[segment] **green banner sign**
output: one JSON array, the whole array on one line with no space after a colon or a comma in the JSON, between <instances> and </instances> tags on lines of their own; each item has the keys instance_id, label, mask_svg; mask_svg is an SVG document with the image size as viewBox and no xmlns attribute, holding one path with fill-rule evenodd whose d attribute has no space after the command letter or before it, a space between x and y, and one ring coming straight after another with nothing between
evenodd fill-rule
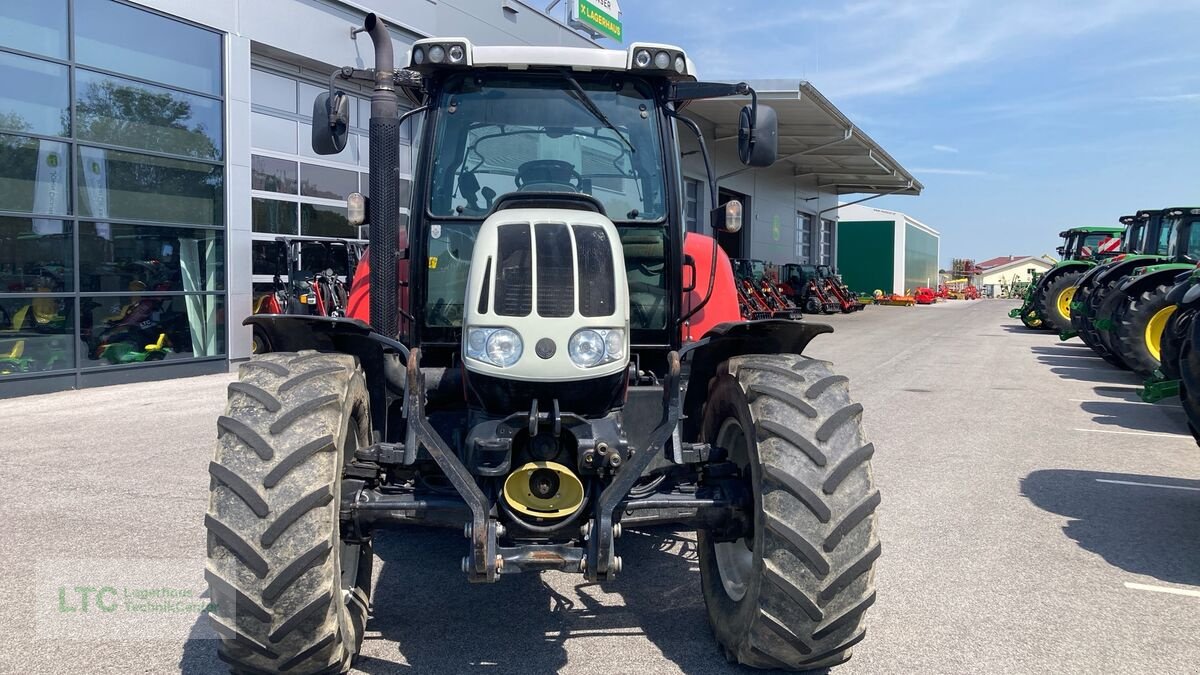
<instances>
[{"instance_id":1,"label":"green banner sign","mask_svg":"<svg viewBox=\"0 0 1200 675\"><path fill-rule=\"evenodd\" d=\"M622 42L622 25L619 19L619 8L616 0L574 0L572 19L586 29L598 34L612 38L618 42Z\"/></svg>"}]
</instances>

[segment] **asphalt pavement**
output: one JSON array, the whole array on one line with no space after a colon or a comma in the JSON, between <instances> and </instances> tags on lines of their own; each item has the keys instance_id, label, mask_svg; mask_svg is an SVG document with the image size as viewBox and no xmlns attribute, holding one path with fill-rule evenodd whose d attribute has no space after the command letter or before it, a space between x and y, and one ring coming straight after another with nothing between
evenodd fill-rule
<instances>
[{"instance_id":1,"label":"asphalt pavement","mask_svg":"<svg viewBox=\"0 0 1200 675\"><path fill-rule=\"evenodd\" d=\"M988 300L909 308L873 306L858 314L826 318L837 330L812 342L810 354L833 362L865 409L864 425L876 448L873 471L882 493L878 601L867 616L867 637L834 673L1168 673L1200 671L1200 455L1177 404L1140 404L1134 377L1111 368L1080 343L1026 330L1006 316L1013 302ZM0 673L224 673L205 621L185 605L172 615L137 609L148 588L202 589L208 464L229 376L221 375L0 401L0 594ZM375 603L360 673L749 673L725 662L710 635L700 590L693 532L630 529L617 543L626 570L616 581L597 586L573 574L516 575L489 586L468 585L458 569L465 544L459 532L420 530L383 534L377 544Z\"/></svg>"}]
</instances>

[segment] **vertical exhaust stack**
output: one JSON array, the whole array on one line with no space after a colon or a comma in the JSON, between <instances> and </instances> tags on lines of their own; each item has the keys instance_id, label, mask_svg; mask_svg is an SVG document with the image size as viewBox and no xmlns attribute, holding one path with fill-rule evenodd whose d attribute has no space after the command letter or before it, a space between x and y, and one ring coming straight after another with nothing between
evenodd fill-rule
<instances>
[{"instance_id":1,"label":"vertical exhaust stack","mask_svg":"<svg viewBox=\"0 0 1200 675\"><path fill-rule=\"evenodd\" d=\"M372 12L365 19L363 28L373 42L375 54L375 85L371 100L371 117L369 123L369 146L370 150L369 179L370 197L368 214L370 249L369 257L371 289L369 307L370 324L380 333L393 338L398 335L398 263L397 258L399 219L399 132L398 109L394 86L394 57L391 36L383 21Z\"/></svg>"}]
</instances>

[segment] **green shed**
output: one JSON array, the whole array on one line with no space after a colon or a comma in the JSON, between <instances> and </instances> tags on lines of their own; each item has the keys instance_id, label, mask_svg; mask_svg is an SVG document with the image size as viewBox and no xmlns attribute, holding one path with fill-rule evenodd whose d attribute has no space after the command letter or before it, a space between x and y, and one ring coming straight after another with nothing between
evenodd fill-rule
<instances>
[{"instance_id":1,"label":"green shed","mask_svg":"<svg viewBox=\"0 0 1200 675\"><path fill-rule=\"evenodd\" d=\"M868 293L878 290L888 293L904 293L923 286L934 288L938 282L938 263L940 255L940 233L904 213L859 205L849 205L840 208L837 229L837 268L846 284L855 292Z\"/></svg>"}]
</instances>

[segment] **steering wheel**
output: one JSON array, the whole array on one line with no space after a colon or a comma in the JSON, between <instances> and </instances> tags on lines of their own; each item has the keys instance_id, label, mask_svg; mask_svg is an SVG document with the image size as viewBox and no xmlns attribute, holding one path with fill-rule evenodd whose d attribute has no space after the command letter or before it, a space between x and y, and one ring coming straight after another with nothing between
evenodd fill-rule
<instances>
[{"instance_id":1,"label":"steering wheel","mask_svg":"<svg viewBox=\"0 0 1200 675\"><path fill-rule=\"evenodd\" d=\"M564 160L544 159L525 162L518 168L515 182L519 191L551 190L565 188L578 192L582 189L582 178L571 163Z\"/></svg>"}]
</instances>

